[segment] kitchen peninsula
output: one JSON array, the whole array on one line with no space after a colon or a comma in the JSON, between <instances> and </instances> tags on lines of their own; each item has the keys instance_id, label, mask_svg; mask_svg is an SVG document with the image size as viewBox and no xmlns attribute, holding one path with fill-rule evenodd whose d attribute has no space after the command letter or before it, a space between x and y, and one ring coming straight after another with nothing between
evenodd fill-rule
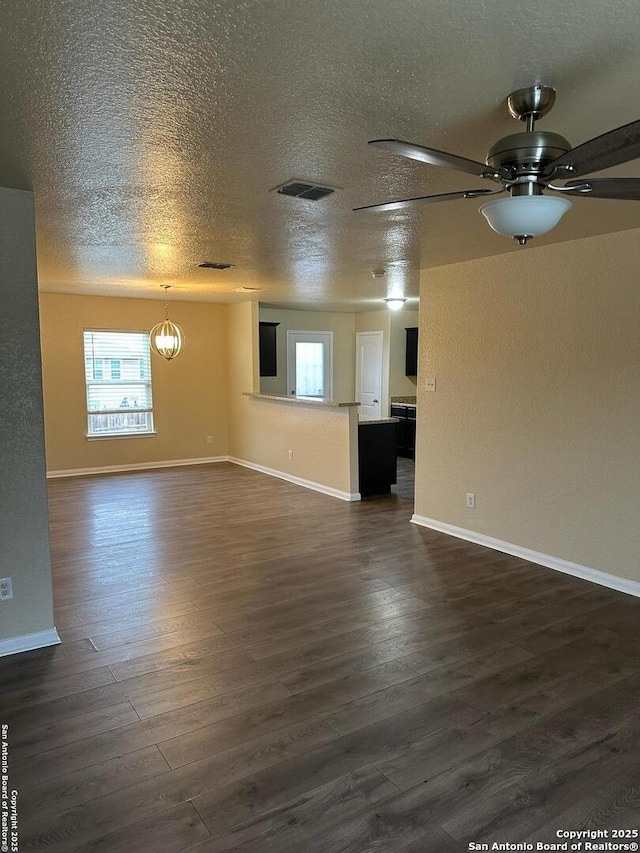
<instances>
[{"instance_id":1,"label":"kitchen peninsula","mask_svg":"<svg viewBox=\"0 0 640 853\"><path fill-rule=\"evenodd\" d=\"M388 493L395 482L395 419L387 418L371 421L358 421L358 402L281 396L245 391L242 396L248 399L243 415L254 423L251 432L254 437L249 467L349 501L359 500L361 495Z\"/></svg>"}]
</instances>

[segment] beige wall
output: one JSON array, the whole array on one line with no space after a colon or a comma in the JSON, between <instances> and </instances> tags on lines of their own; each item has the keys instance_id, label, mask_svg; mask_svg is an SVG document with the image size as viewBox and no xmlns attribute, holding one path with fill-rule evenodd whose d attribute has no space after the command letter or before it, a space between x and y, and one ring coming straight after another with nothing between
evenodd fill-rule
<instances>
[{"instance_id":1,"label":"beige wall","mask_svg":"<svg viewBox=\"0 0 640 853\"><path fill-rule=\"evenodd\" d=\"M309 403L244 398L240 403L240 426L233 439L233 457L326 487L345 496L358 493L357 458L357 407L323 407ZM294 459L288 459L290 450Z\"/></svg>"},{"instance_id":2,"label":"beige wall","mask_svg":"<svg viewBox=\"0 0 640 853\"><path fill-rule=\"evenodd\" d=\"M402 309L396 312L389 312L391 316L390 323L391 329L389 367L389 383L391 396L416 396L416 377L408 377L405 373L406 365L405 361L406 347L406 328L419 326L419 312Z\"/></svg>"},{"instance_id":3,"label":"beige wall","mask_svg":"<svg viewBox=\"0 0 640 853\"><path fill-rule=\"evenodd\" d=\"M229 455L240 457L246 452L243 440L243 410L245 402L243 392L260 391L258 369L258 309L255 303L248 302L226 305L228 328L228 390L229 412Z\"/></svg>"},{"instance_id":4,"label":"beige wall","mask_svg":"<svg viewBox=\"0 0 640 853\"><path fill-rule=\"evenodd\" d=\"M337 401L350 401L354 400L355 356L355 317L354 313L298 311L260 306L259 312L260 320L281 323L277 328L277 377L262 377L260 387L264 393L287 396L287 330L322 331L333 331L333 399Z\"/></svg>"},{"instance_id":5,"label":"beige wall","mask_svg":"<svg viewBox=\"0 0 640 853\"><path fill-rule=\"evenodd\" d=\"M0 427L2 438L0 447L0 577L11 577L14 598L0 603L0 641L28 634L53 630L53 613L45 468L41 371L38 322L38 305L33 198L30 192L0 188L0 297L2 304L4 346L0 367Z\"/></svg>"},{"instance_id":6,"label":"beige wall","mask_svg":"<svg viewBox=\"0 0 640 853\"><path fill-rule=\"evenodd\" d=\"M42 294L41 309L48 470L64 471L229 455L340 491L357 493L357 435L351 422L357 410L316 408L251 400L241 395L246 391L259 390L258 361L258 305L252 302L224 305L172 302L170 316L185 329L186 351L171 363L152 356L152 371L156 435L152 437L87 441L82 332L84 328L150 329L162 313L162 302L50 294ZM294 450L294 460L288 460L288 450ZM213 444L206 444L207 435L213 435Z\"/></svg>"},{"instance_id":7,"label":"beige wall","mask_svg":"<svg viewBox=\"0 0 640 853\"><path fill-rule=\"evenodd\" d=\"M227 359L227 306L172 301L169 315L185 330L185 351L173 361L167 362L154 354L152 360L155 436L87 441L83 349L83 328L102 328L124 330L148 330L163 317L162 301L46 294L41 295L41 325L48 471L54 471L212 457L228 454ZM207 444L207 435L213 436L213 444Z\"/></svg>"},{"instance_id":8,"label":"beige wall","mask_svg":"<svg viewBox=\"0 0 640 853\"><path fill-rule=\"evenodd\" d=\"M381 412L383 417L388 416L390 408L390 357L391 335L391 312L387 308L377 311L357 313L355 317L355 332L379 331L383 333ZM355 382L355 363L354 365L354 384Z\"/></svg>"},{"instance_id":9,"label":"beige wall","mask_svg":"<svg viewBox=\"0 0 640 853\"><path fill-rule=\"evenodd\" d=\"M640 291L640 229L525 250L423 272L421 289L421 377L437 377L437 392L428 394L420 388L415 513L600 570L640 581ZM465 509L465 493L476 493L477 509Z\"/></svg>"},{"instance_id":10,"label":"beige wall","mask_svg":"<svg viewBox=\"0 0 640 853\"><path fill-rule=\"evenodd\" d=\"M257 333L258 327L258 313L254 302L227 306L229 314L229 361L230 439L230 455L234 458L305 480L320 484L345 496L358 493L357 454L357 409L325 407L297 402L283 402L248 398L242 392L259 390ZM293 460L289 459L289 450L293 451Z\"/></svg>"}]
</instances>

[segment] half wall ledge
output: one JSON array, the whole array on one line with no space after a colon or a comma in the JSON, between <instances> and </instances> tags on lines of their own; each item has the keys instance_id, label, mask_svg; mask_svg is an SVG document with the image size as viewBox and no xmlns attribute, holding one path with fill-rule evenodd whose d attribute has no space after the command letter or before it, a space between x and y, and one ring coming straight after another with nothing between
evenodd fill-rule
<instances>
[{"instance_id":1,"label":"half wall ledge","mask_svg":"<svg viewBox=\"0 0 640 853\"><path fill-rule=\"evenodd\" d=\"M352 401L344 402L321 400L315 398L311 398L294 396L285 396L273 395L251 392L242 392L242 396L258 399L262 399L302 405L307 405L323 407L344 408L361 406L360 402Z\"/></svg>"}]
</instances>

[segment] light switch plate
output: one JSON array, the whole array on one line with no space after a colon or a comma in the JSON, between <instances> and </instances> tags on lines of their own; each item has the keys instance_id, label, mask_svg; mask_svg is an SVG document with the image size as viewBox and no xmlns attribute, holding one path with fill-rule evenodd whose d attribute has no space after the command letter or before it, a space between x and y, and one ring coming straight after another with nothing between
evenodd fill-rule
<instances>
[{"instance_id":1,"label":"light switch plate","mask_svg":"<svg viewBox=\"0 0 640 853\"><path fill-rule=\"evenodd\" d=\"M436 378L429 378L429 377L425 379L425 390L429 392L436 392Z\"/></svg>"}]
</instances>

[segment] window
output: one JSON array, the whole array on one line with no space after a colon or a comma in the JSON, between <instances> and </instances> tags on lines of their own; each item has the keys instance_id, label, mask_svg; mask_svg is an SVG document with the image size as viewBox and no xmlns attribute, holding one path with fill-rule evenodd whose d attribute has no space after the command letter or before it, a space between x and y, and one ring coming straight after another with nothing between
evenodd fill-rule
<instances>
[{"instance_id":1,"label":"window","mask_svg":"<svg viewBox=\"0 0 640 853\"><path fill-rule=\"evenodd\" d=\"M93 330L84 330L84 349L87 404L88 437L146 434L153 433L153 418L149 334L145 332L124 332Z\"/></svg>"},{"instance_id":2,"label":"window","mask_svg":"<svg viewBox=\"0 0 640 853\"><path fill-rule=\"evenodd\" d=\"M308 342L296 342L295 362L296 368L296 376L295 380L296 392L298 396L318 397L322 398L324 394L324 347L322 343Z\"/></svg>"},{"instance_id":3,"label":"window","mask_svg":"<svg viewBox=\"0 0 640 853\"><path fill-rule=\"evenodd\" d=\"M287 370L289 390L290 394L302 398L332 399L332 332L295 331L287 330Z\"/></svg>"}]
</instances>

